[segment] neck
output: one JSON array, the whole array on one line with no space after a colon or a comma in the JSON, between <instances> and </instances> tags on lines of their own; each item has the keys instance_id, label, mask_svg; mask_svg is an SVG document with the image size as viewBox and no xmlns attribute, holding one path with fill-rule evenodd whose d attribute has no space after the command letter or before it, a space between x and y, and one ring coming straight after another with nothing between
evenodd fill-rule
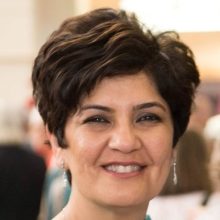
<instances>
[{"instance_id":1,"label":"neck","mask_svg":"<svg viewBox=\"0 0 220 220\"><path fill-rule=\"evenodd\" d=\"M146 211L146 204L132 207L117 207L100 205L93 201L90 201L82 197L75 192L71 196L67 205L64 209L63 212L62 216L65 216L65 219L78 220L92 219L99 220L104 220L102 219L109 220L143 220L145 219Z\"/></svg>"}]
</instances>

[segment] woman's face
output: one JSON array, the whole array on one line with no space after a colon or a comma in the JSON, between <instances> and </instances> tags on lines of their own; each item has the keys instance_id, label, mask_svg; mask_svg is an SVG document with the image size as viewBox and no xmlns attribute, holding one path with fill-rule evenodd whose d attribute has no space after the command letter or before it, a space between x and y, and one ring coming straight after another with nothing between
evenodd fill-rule
<instances>
[{"instance_id":1,"label":"woman's face","mask_svg":"<svg viewBox=\"0 0 220 220\"><path fill-rule=\"evenodd\" d=\"M89 96L84 99L75 115L68 119L65 129L65 137L69 148L62 150L62 156L66 165L70 170L72 174L72 185L74 192L74 196L79 196L87 201L91 201L101 205L119 206L121 207L147 204L150 199L159 193L167 177L172 159L172 151L173 129L170 111L168 106L159 94L151 78L142 72L137 74L104 79L98 84Z\"/></svg>"}]
</instances>

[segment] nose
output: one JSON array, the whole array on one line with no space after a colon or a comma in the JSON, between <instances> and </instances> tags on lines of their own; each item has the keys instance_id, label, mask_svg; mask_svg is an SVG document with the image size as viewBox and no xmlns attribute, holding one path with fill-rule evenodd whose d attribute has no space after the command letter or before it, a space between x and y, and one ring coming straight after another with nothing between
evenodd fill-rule
<instances>
[{"instance_id":1,"label":"nose","mask_svg":"<svg viewBox=\"0 0 220 220\"><path fill-rule=\"evenodd\" d=\"M119 125L112 131L111 136L108 145L111 149L120 151L124 153L129 153L137 150L141 147L141 143L140 139L137 134L134 127L131 125Z\"/></svg>"}]
</instances>

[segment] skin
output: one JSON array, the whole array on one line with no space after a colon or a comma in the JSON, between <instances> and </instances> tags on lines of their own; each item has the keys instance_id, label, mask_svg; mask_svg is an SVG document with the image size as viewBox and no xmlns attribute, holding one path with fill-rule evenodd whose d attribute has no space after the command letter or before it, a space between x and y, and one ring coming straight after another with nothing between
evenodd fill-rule
<instances>
[{"instance_id":1,"label":"skin","mask_svg":"<svg viewBox=\"0 0 220 220\"><path fill-rule=\"evenodd\" d=\"M64 211L54 219L64 219L63 212L67 219L107 219L127 219L143 220L145 215L149 200L158 194L163 186L169 172L173 156L173 150L172 146L173 136L173 129L172 120L169 108L166 102L162 99L150 77L142 71L136 74L103 79L95 88L88 97L83 100L77 112L68 119L65 129L65 137L68 144L68 149L63 149L59 148L55 136L51 133L50 140L59 161L64 160L66 169L70 169L72 176L72 183L73 193Z\"/></svg>"}]
</instances>

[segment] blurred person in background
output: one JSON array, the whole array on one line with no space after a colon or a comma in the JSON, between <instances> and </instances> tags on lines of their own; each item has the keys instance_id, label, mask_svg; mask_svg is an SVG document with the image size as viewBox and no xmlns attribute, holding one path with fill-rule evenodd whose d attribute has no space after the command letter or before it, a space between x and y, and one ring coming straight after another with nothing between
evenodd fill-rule
<instances>
[{"instance_id":1,"label":"blurred person in background","mask_svg":"<svg viewBox=\"0 0 220 220\"><path fill-rule=\"evenodd\" d=\"M197 131L198 133L203 134L203 131L207 121L213 115L215 111L214 108L214 104L212 100L208 95L201 92L198 92L195 96L194 102L192 108L192 113L190 117L190 120L188 125L188 129Z\"/></svg>"},{"instance_id":2,"label":"blurred person in background","mask_svg":"<svg viewBox=\"0 0 220 220\"><path fill-rule=\"evenodd\" d=\"M36 107L32 107L29 111L28 115L27 138L28 142L30 146L33 150L35 152L43 158L48 168L53 165L52 158L52 151L50 147L46 144L45 145L46 136L45 127L42 119Z\"/></svg>"},{"instance_id":3,"label":"blurred person in background","mask_svg":"<svg viewBox=\"0 0 220 220\"><path fill-rule=\"evenodd\" d=\"M204 135L208 143L208 146L210 150L210 168L212 179L214 184L214 188L218 191L220 191L220 144L219 146L220 138L220 113L209 118L204 129Z\"/></svg>"},{"instance_id":4,"label":"blurred person in background","mask_svg":"<svg viewBox=\"0 0 220 220\"><path fill-rule=\"evenodd\" d=\"M56 162L53 157L51 147L45 143L46 139L45 127L42 119L36 107L33 104L29 110L28 120L27 139L31 149L44 159L47 166L47 169L45 179L42 196L40 212L38 220L51 220L53 216L60 212L67 202L70 194L70 188L67 184L64 188L63 179L63 173L61 169L57 166Z\"/></svg>"},{"instance_id":5,"label":"blurred person in background","mask_svg":"<svg viewBox=\"0 0 220 220\"><path fill-rule=\"evenodd\" d=\"M39 209L46 168L45 162L42 158L26 147L25 138L25 127L26 115L24 115L24 111L17 106L1 100L0 105L0 178L0 220L36 220L39 213Z\"/></svg>"},{"instance_id":6,"label":"blurred person in background","mask_svg":"<svg viewBox=\"0 0 220 220\"><path fill-rule=\"evenodd\" d=\"M216 143L215 141L215 146L218 147L218 153L216 152L218 156L218 158L217 159L216 154L213 159L211 156L211 162L210 166L211 172L211 177L214 184L214 189L213 193L208 197L210 197L208 202L206 206L204 207L199 207L194 210L193 215L194 216L193 220L219 220L220 218L220 192L219 188L220 184L220 172L219 155L220 141L219 139ZM215 151L213 151L214 155L215 153Z\"/></svg>"},{"instance_id":7,"label":"blurred person in background","mask_svg":"<svg viewBox=\"0 0 220 220\"><path fill-rule=\"evenodd\" d=\"M71 188L68 182L69 181L64 181L64 177L65 178L63 173L62 170L59 169L56 176L50 181L50 184L48 188L47 193L45 205L45 212L46 214L44 220L50 220L60 212L61 212L68 202L71 192Z\"/></svg>"},{"instance_id":8,"label":"blurred person in background","mask_svg":"<svg viewBox=\"0 0 220 220\"><path fill-rule=\"evenodd\" d=\"M173 182L173 173L171 172L168 179L166 184L159 197L152 200L150 204L149 211L150 214L154 220L162 220L166 219L173 220L193 220L194 213L194 209L198 207L202 207L206 206L210 198L212 191L212 187L211 180L209 175L208 162L208 156L206 144L204 137L199 133L195 131L191 130L187 130L183 136L181 137L176 150L176 168L177 176L178 180L176 186Z\"/></svg>"},{"instance_id":9,"label":"blurred person in background","mask_svg":"<svg viewBox=\"0 0 220 220\"><path fill-rule=\"evenodd\" d=\"M38 220L50 220L58 213L62 210L67 203L71 192L71 188L70 188L69 184L64 182L64 175L63 170L58 167L54 157L52 155L51 162L51 163L47 170L44 184L42 198L41 203L40 214L38 218Z\"/></svg>"},{"instance_id":10,"label":"blurred person in background","mask_svg":"<svg viewBox=\"0 0 220 220\"><path fill-rule=\"evenodd\" d=\"M218 114L213 116L208 119L204 129L204 135L207 140L209 144L210 152L210 156L209 165L211 180L213 184L213 191L211 195L210 193L208 204L204 207L198 207L198 208L194 210L194 216L193 220L219 220L220 218L220 114Z\"/></svg>"}]
</instances>

